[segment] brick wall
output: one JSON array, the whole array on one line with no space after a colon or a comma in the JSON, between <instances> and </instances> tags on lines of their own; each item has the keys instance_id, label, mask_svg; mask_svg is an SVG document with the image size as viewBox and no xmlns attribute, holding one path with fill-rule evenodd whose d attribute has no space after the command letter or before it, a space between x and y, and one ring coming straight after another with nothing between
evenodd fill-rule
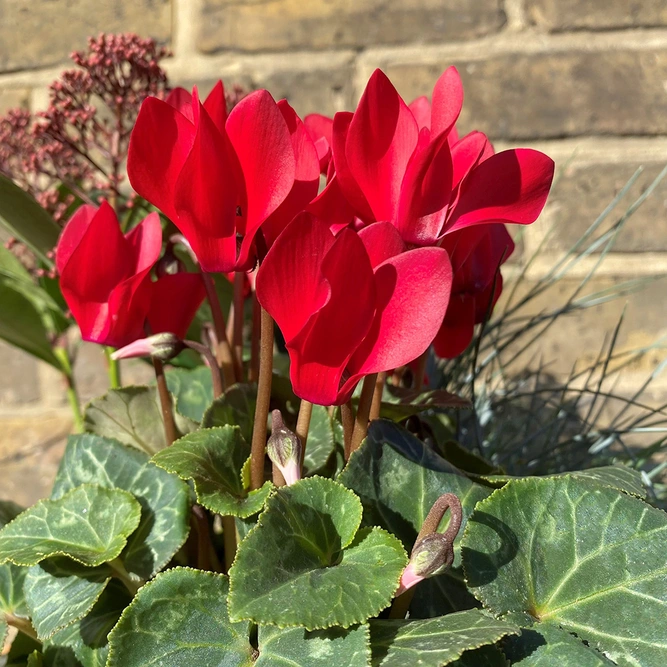
<instances>
[{"instance_id":1,"label":"brick wall","mask_svg":"<svg viewBox=\"0 0 667 667\"><path fill-rule=\"evenodd\" d=\"M86 36L103 31L136 31L169 45L175 54L166 64L172 83L189 86L196 82L205 92L217 78L249 87L267 87L277 98L287 96L300 114L352 109L372 69L382 67L407 99L428 93L445 66L456 64L464 80L467 99L460 123L463 130L476 128L487 132L500 147L519 145L538 147L556 158L561 176L545 216L523 236L521 261L539 244L550 224L558 227L546 246L548 257L530 267L529 274L535 278L588 226L640 165L646 169L618 210L622 212L667 162L667 4L660 0L329 0L0 0L0 111L17 104L35 109L44 106L46 86L57 75L71 50L84 47ZM1 346L0 360L4 381L0 389L0 466L18 465L31 474L37 495L47 487L69 421L57 376L17 351ZM667 179L621 234L614 253L607 259L591 289L604 288L616 281L664 274L667 264ZM622 305L616 303L561 323L560 330L545 337L543 357L556 359L555 369L565 370L576 357L591 357L616 321ZM660 282L631 298L619 344L636 347L667 333L667 296ZM104 367L99 349L84 348L76 364L85 396L104 391ZM635 387L649 371L650 362L627 375L626 386ZM575 277L585 275L597 258L592 256L578 266Z\"/></svg>"}]
</instances>

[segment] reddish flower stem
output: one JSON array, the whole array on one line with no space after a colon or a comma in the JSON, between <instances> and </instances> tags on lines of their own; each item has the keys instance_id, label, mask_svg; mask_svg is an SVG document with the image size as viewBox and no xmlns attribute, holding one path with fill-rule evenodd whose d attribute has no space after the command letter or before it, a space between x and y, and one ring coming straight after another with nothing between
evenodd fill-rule
<instances>
[{"instance_id":1,"label":"reddish flower stem","mask_svg":"<svg viewBox=\"0 0 667 667\"><path fill-rule=\"evenodd\" d=\"M272 462L272 478L273 484L277 487L281 487L286 485L286 481L282 473L278 467Z\"/></svg>"},{"instance_id":2,"label":"reddish flower stem","mask_svg":"<svg viewBox=\"0 0 667 667\"><path fill-rule=\"evenodd\" d=\"M383 391L387 378L387 372L381 372L377 374L371 407L369 415L369 421L380 419L381 406Z\"/></svg>"},{"instance_id":3,"label":"reddish flower stem","mask_svg":"<svg viewBox=\"0 0 667 667\"><path fill-rule=\"evenodd\" d=\"M354 429L355 417L354 411L351 400L340 406L341 414L341 420L343 428L344 438L344 456L346 461L350 458L351 451L352 434Z\"/></svg>"},{"instance_id":4,"label":"reddish flower stem","mask_svg":"<svg viewBox=\"0 0 667 667\"><path fill-rule=\"evenodd\" d=\"M417 360L416 368L412 380L412 388L413 388L419 391L423 388L425 371L428 357L428 348Z\"/></svg>"},{"instance_id":5,"label":"reddish flower stem","mask_svg":"<svg viewBox=\"0 0 667 667\"><path fill-rule=\"evenodd\" d=\"M207 362L211 373L214 398L217 398L223 394L223 384L221 374L215 358L210 348L206 345L190 340L183 340L184 345L201 355L204 356Z\"/></svg>"},{"instance_id":6,"label":"reddish flower stem","mask_svg":"<svg viewBox=\"0 0 667 667\"><path fill-rule=\"evenodd\" d=\"M166 441L168 447L176 440L178 436L174 420L171 396L168 389L162 361L156 358L152 358L160 401Z\"/></svg>"},{"instance_id":7,"label":"reddish flower stem","mask_svg":"<svg viewBox=\"0 0 667 667\"><path fill-rule=\"evenodd\" d=\"M377 374L374 373L366 376L363 383L350 447L350 454L356 451L365 437L368 429L369 417L375 389Z\"/></svg>"},{"instance_id":8,"label":"reddish flower stem","mask_svg":"<svg viewBox=\"0 0 667 667\"><path fill-rule=\"evenodd\" d=\"M253 290L252 297L252 323L251 346L251 358L248 378L250 382L257 382L259 375L260 326L261 314L261 309L256 294Z\"/></svg>"},{"instance_id":9,"label":"reddish flower stem","mask_svg":"<svg viewBox=\"0 0 667 667\"><path fill-rule=\"evenodd\" d=\"M300 463L303 468L303 465L309 428L312 414L313 404L308 401L302 399L299 410L296 427L296 434L299 438L302 446L301 453L301 459Z\"/></svg>"},{"instance_id":10,"label":"reddish flower stem","mask_svg":"<svg viewBox=\"0 0 667 667\"><path fill-rule=\"evenodd\" d=\"M206 272L201 273L212 314L214 327L217 339L217 345L216 356L218 364L222 372L225 385L227 387L231 386L236 381L234 369L233 354L226 335L226 330L225 321L212 277Z\"/></svg>"},{"instance_id":11,"label":"reddish flower stem","mask_svg":"<svg viewBox=\"0 0 667 667\"><path fill-rule=\"evenodd\" d=\"M234 309L233 332L233 341L234 361L236 377L239 382L243 381L243 335L244 313L244 296L243 292L245 284L245 276L244 272L236 272L234 280Z\"/></svg>"},{"instance_id":12,"label":"reddish flower stem","mask_svg":"<svg viewBox=\"0 0 667 667\"><path fill-rule=\"evenodd\" d=\"M237 551L237 536L235 520L233 516L221 516L222 523L224 550L224 570L226 574L232 565Z\"/></svg>"},{"instance_id":13,"label":"reddish flower stem","mask_svg":"<svg viewBox=\"0 0 667 667\"><path fill-rule=\"evenodd\" d=\"M264 467L267 433L267 421L269 412L271 393L273 362L273 320L267 311L262 308L260 326L260 361L257 399L251 447L251 489L258 489L264 484Z\"/></svg>"}]
</instances>

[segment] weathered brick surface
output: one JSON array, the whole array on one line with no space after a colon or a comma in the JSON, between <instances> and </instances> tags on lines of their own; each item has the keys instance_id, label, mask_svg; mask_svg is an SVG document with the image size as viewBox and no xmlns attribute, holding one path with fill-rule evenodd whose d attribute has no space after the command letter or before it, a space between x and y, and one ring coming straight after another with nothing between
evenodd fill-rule
<instances>
[{"instance_id":1,"label":"weathered brick surface","mask_svg":"<svg viewBox=\"0 0 667 667\"><path fill-rule=\"evenodd\" d=\"M632 187L600 228L600 233L604 232L623 215L628 208L654 180L663 168L664 164L629 163L619 164L595 164L577 165L576 161L565 167L549 201L550 216L558 230L553 239L553 246L564 249L569 248L615 197L640 166L645 166L644 170ZM614 252L667 252L667 181L663 179L654 192L628 220L618 236L614 246Z\"/></svg>"},{"instance_id":2,"label":"weathered brick surface","mask_svg":"<svg viewBox=\"0 0 667 667\"><path fill-rule=\"evenodd\" d=\"M258 51L292 49L325 49L333 47L366 47L370 45L452 41L477 37L497 30L506 22L501 0L469 0L464 3L452 0L292 0L204 0L204 8L200 24L198 45L201 51L231 50Z\"/></svg>"},{"instance_id":3,"label":"weathered brick surface","mask_svg":"<svg viewBox=\"0 0 667 667\"><path fill-rule=\"evenodd\" d=\"M2 369L2 383L0 383L0 406L6 406L36 402L40 399L40 390L38 380L38 362L31 356L5 343L0 340L0 369Z\"/></svg>"},{"instance_id":4,"label":"weathered brick surface","mask_svg":"<svg viewBox=\"0 0 667 667\"><path fill-rule=\"evenodd\" d=\"M608 0L527 0L526 9L531 22L548 30L559 31L575 29L600 29L662 26L667 25L667 4L662 0L624 0L615 2Z\"/></svg>"},{"instance_id":5,"label":"weathered brick surface","mask_svg":"<svg viewBox=\"0 0 667 667\"><path fill-rule=\"evenodd\" d=\"M135 32L167 42L171 34L171 0L98 0L93 3L87 0L0 0L0 71L8 71L56 64L65 61L72 50L85 48L87 37L102 32Z\"/></svg>"},{"instance_id":6,"label":"weathered brick surface","mask_svg":"<svg viewBox=\"0 0 667 667\"><path fill-rule=\"evenodd\" d=\"M555 138L588 134L653 135L667 133L667 96L664 85L667 68L667 50L651 50L641 51L622 50L601 52L569 51L549 53L505 54L474 61L436 62L432 64L391 64L384 68L406 99L412 99L429 91L446 66L453 64L459 68L465 87L465 101L460 123L465 130L480 129L495 138L520 139Z\"/></svg>"}]
</instances>

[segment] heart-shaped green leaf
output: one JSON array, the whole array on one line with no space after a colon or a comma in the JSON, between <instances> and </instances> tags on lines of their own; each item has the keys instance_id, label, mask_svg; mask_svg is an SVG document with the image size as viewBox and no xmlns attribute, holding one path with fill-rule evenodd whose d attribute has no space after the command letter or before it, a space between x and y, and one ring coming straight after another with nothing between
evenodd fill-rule
<instances>
[{"instance_id":1,"label":"heart-shaped green leaf","mask_svg":"<svg viewBox=\"0 0 667 667\"><path fill-rule=\"evenodd\" d=\"M462 502L463 510L462 528L455 542L455 555L454 568L437 577L440 598L443 604L449 601L457 606L436 609L441 613L469 608L475 604L460 582L460 542L462 529L477 502L490 494L490 489L473 482L405 429L389 421L379 420L371 423L366 440L352 456L338 480L360 496L364 509L363 525L379 525L401 539L406 550L410 551L424 520L435 501L443 494L449 492L456 494ZM412 605L421 605L420 592L432 590L433 582L427 581L420 583ZM439 529L444 532L450 519L447 512ZM420 615L432 615L422 608Z\"/></svg>"},{"instance_id":2,"label":"heart-shaped green leaf","mask_svg":"<svg viewBox=\"0 0 667 667\"><path fill-rule=\"evenodd\" d=\"M659 665L667 663L667 616L663 613L667 602L667 514L617 490L588 481L568 476L548 479L530 479L512 481L479 504L468 523L463 541L463 562L469 587L484 604L497 614L517 619L525 625L536 621L557 624L564 630L575 634L590 646L604 652L611 660L625 664Z\"/></svg>"},{"instance_id":3,"label":"heart-shaped green leaf","mask_svg":"<svg viewBox=\"0 0 667 667\"><path fill-rule=\"evenodd\" d=\"M155 387L137 386L111 390L103 396L92 400L87 406L84 417L84 425L87 432L114 439L138 449L150 455L166 447L166 443L160 405ZM189 433L197 428L197 424L176 413L175 417L177 429L181 433Z\"/></svg>"},{"instance_id":4,"label":"heart-shaped green leaf","mask_svg":"<svg viewBox=\"0 0 667 667\"><path fill-rule=\"evenodd\" d=\"M45 664L49 667L106 667L109 650L108 636L132 598L123 585L116 580L112 580L88 614L83 618L59 631L44 643Z\"/></svg>"},{"instance_id":5,"label":"heart-shaped green leaf","mask_svg":"<svg viewBox=\"0 0 667 667\"><path fill-rule=\"evenodd\" d=\"M23 568L10 563L0 565L0 624L4 625L3 613L8 613L20 616L28 616L28 611L25 603L24 590L24 581L27 570ZM11 501L0 501L0 529L5 526L23 511L21 507ZM0 627L0 635L3 635L3 629ZM0 638L0 646L2 646L2 638Z\"/></svg>"},{"instance_id":6,"label":"heart-shaped green leaf","mask_svg":"<svg viewBox=\"0 0 667 667\"><path fill-rule=\"evenodd\" d=\"M246 442L251 442L255 411L257 388L255 384L234 384L225 391L223 395L215 399L203 415L202 428L210 428L228 425L239 427L242 435Z\"/></svg>"},{"instance_id":7,"label":"heart-shaped green leaf","mask_svg":"<svg viewBox=\"0 0 667 667\"><path fill-rule=\"evenodd\" d=\"M291 628L281 629L274 626L260 626L258 635L259 647L259 656L254 667L275 667L279 665L294 667L331 667L337 665L348 667L368 667L370 660L369 630L367 625L360 625L348 629L332 628L310 632L301 628Z\"/></svg>"},{"instance_id":8,"label":"heart-shaped green leaf","mask_svg":"<svg viewBox=\"0 0 667 667\"><path fill-rule=\"evenodd\" d=\"M230 572L230 617L234 620L250 620L262 624L273 624L285 627L300 625L312 630L338 625L345 627L364 622L390 604L407 559L398 539L378 528L357 531L362 515L360 500L350 491L332 480L312 476L279 490L269 498L256 526L242 542Z\"/></svg>"},{"instance_id":9,"label":"heart-shaped green leaf","mask_svg":"<svg viewBox=\"0 0 667 667\"><path fill-rule=\"evenodd\" d=\"M623 465L614 465L562 473L536 478L540 479L547 479L563 477L572 477L578 479L587 480L622 491L622 492L642 498L646 497L646 491L640 472ZM479 479L497 488L501 487L509 481L516 479L526 479L507 475L480 475Z\"/></svg>"},{"instance_id":10,"label":"heart-shaped green leaf","mask_svg":"<svg viewBox=\"0 0 667 667\"><path fill-rule=\"evenodd\" d=\"M187 418L196 422L201 422L206 411L213 401L213 393L211 372L207 366L200 366L194 369L177 369L169 370L166 375L168 389L175 399L175 405L177 412Z\"/></svg>"},{"instance_id":11,"label":"heart-shaped green leaf","mask_svg":"<svg viewBox=\"0 0 667 667\"><path fill-rule=\"evenodd\" d=\"M131 493L141 505L142 511L139 527L130 537L121 558L127 571L145 580L153 576L165 566L184 543L189 532L190 491L185 483L151 464L148 455L114 440L88 434L70 436L53 488L52 498L56 499L78 486L88 483L94 483L102 487L122 489Z\"/></svg>"},{"instance_id":12,"label":"heart-shaped green leaf","mask_svg":"<svg viewBox=\"0 0 667 667\"><path fill-rule=\"evenodd\" d=\"M257 513L261 510L272 488L272 484L268 482L260 489L249 492L243 487L242 470L250 455L250 447L243 438L238 427L224 426L213 428L201 429L178 440L168 448L156 454L152 460L157 466L180 477L185 480L192 479L199 503L213 512L245 518Z\"/></svg>"},{"instance_id":13,"label":"heart-shaped green leaf","mask_svg":"<svg viewBox=\"0 0 667 667\"><path fill-rule=\"evenodd\" d=\"M523 667L542 667L552 664L561 667L612 667L615 663L607 659L602 653L584 644L580 639L555 625L548 623L543 623L528 629L524 629L519 636L508 638L504 645L505 654L511 659L511 664Z\"/></svg>"},{"instance_id":14,"label":"heart-shaped green leaf","mask_svg":"<svg viewBox=\"0 0 667 667\"><path fill-rule=\"evenodd\" d=\"M421 665L425 667L441 667L461 657L464 651L494 643L506 635L519 633L519 628L514 624L496 619L481 610L474 609L455 613L433 619L408 621L398 620L374 620L370 621L371 635L372 663L374 667L404 667L408 665Z\"/></svg>"},{"instance_id":15,"label":"heart-shaped green leaf","mask_svg":"<svg viewBox=\"0 0 667 667\"><path fill-rule=\"evenodd\" d=\"M186 568L175 568L159 575L152 581L142 587L109 636L110 651L107 667L144 667L148 665L171 667L218 665L228 667L249 667L253 664L248 623L230 623L227 611L228 580L225 576Z\"/></svg>"},{"instance_id":16,"label":"heart-shaped green leaf","mask_svg":"<svg viewBox=\"0 0 667 667\"><path fill-rule=\"evenodd\" d=\"M140 521L141 507L130 493L117 489L107 489L93 485L85 485L76 488L57 500L43 500L25 511L0 531L0 563L11 562L17 565L31 566L51 556L62 555L67 556L87 566L95 566L117 558L127 542L127 538L137 527Z\"/></svg>"},{"instance_id":17,"label":"heart-shaped green leaf","mask_svg":"<svg viewBox=\"0 0 667 667\"><path fill-rule=\"evenodd\" d=\"M84 566L66 558L52 558L44 561L28 569L24 586L26 601L33 625L40 639L47 639L59 630L84 617L92 608L108 584L113 573L109 566L103 565L93 568Z\"/></svg>"}]
</instances>

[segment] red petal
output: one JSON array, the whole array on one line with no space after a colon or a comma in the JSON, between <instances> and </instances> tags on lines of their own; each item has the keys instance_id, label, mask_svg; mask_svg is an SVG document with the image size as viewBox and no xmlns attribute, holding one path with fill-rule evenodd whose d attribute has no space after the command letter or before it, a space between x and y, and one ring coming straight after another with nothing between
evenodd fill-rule
<instances>
[{"instance_id":1,"label":"red petal","mask_svg":"<svg viewBox=\"0 0 667 667\"><path fill-rule=\"evenodd\" d=\"M432 342L443 320L448 305L452 281L452 268L445 250L438 248L419 248L388 259L375 270L375 280L378 306L372 328L365 340L350 362L348 367L353 377L394 369L408 363L422 354Z\"/></svg>"},{"instance_id":2,"label":"red petal","mask_svg":"<svg viewBox=\"0 0 667 667\"><path fill-rule=\"evenodd\" d=\"M397 226L404 240L408 243L416 245L432 245L437 242L446 219L451 196L453 167L451 155L446 133L429 143L429 130L423 129L420 134L419 145L408 166L402 188L400 205L398 213Z\"/></svg>"},{"instance_id":3,"label":"red petal","mask_svg":"<svg viewBox=\"0 0 667 667\"><path fill-rule=\"evenodd\" d=\"M181 87L177 87L172 89L165 99L165 102L180 112L189 120L194 123L192 107L192 96L190 92Z\"/></svg>"},{"instance_id":4,"label":"red petal","mask_svg":"<svg viewBox=\"0 0 667 667\"><path fill-rule=\"evenodd\" d=\"M395 226L388 222L378 222L368 226L358 232L359 237L363 242L369 257L373 269L386 260L400 254L406 250L405 244Z\"/></svg>"},{"instance_id":5,"label":"red petal","mask_svg":"<svg viewBox=\"0 0 667 667\"><path fill-rule=\"evenodd\" d=\"M394 220L398 211L401 184L410 158L417 145L419 131L414 116L384 73L378 69L371 76L350 124L345 147L345 153L349 169L369 204L375 220Z\"/></svg>"},{"instance_id":6,"label":"red petal","mask_svg":"<svg viewBox=\"0 0 667 667\"><path fill-rule=\"evenodd\" d=\"M502 152L491 157L480 164L471 172L462 187L458 202L451 215L445 233L475 224L495 222L510 222L522 224L529 224L536 220L545 205L553 177L554 163L549 157L537 151L529 149L516 149Z\"/></svg>"},{"instance_id":7,"label":"red petal","mask_svg":"<svg viewBox=\"0 0 667 667\"><path fill-rule=\"evenodd\" d=\"M489 140L483 133L475 131L468 134L455 144L452 148L452 159L454 167L453 180L453 185L456 186L467 176L469 172L481 162L493 155L493 148Z\"/></svg>"},{"instance_id":8,"label":"red petal","mask_svg":"<svg viewBox=\"0 0 667 667\"><path fill-rule=\"evenodd\" d=\"M237 188L233 158L226 137L220 133L197 99L193 105L197 130L192 149L179 175L174 198L178 216L174 221L192 246L203 270L208 271L229 271L234 267L236 259L236 214Z\"/></svg>"},{"instance_id":9,"label":"red petal","mask_svg":"<svg viewBox=\"0 0 667 667\"><path fill-rule=\"evenodd\" d=\"M262 229L267 246L271 246L275 239L289 222L299 213L304 210L317 195L319 186L320 164L315 147L304 125L291 106L284 100L280 100L278 106L288 127L290 133L295 159L295 180L289 195L263 225Z\"/></svg>"},{"instance_id":10,"label":"red petal","mask_svg":"<svg viewBox=\"0 0 667 667\"><path fill-rule=\"evenodd\" d=\"M72 254L80 242L88 227L98 210L95 206L89 205L82 205L76 211L70 219L61 234L56 249L56 267L59 274L61 275Z\"/></svg>"},{"instance_id":11,"label":"red petal","mask_svg":"<svg viewBox=\"0 0 667 667\"><path fill-rule=\"evenodd\" d=\"M350 230L342 230L324 258L321 267L322 274L330 286L331 296L319 312L288 346L291 353L290 375L295 393L302 398L321 405L331 405L338 402L340 384L349 359L367 334L373 320L375 289L372 269L363 244L356 233Z\"/></svg>"},{"instance_id":12,"label":"red petal","mask_svg":"<svg viewBox=\"0 0 667 667\"><path fill-rule=\"evenodd\" d=\"M341 191L338 175L335 173L325 188L311 203L307 208L307 210L326 223L334 234L338 233L342 229L350 225L355 216L355 211Z\"/></svg>"},{"instance_id":13,"label":"red petal","mask_svg":"<svg viewBox=\"0 0 667 667\"><path fill-rule=\"evenodd\" d=\"M333 165L339 189L358 215L368 221L374 221L373 213L365 196L351 172L347 161L346 146L349 129L353 116L351 112L340 112L334 115L333 124L332 149L333 155Z\"/></svg>"},{"instance_id":14,"label":"red petal","mask_svg":"<svg viewBox=\"0 0 667 667\"><path fill-rule=\"evenodd\" d=\"M282 113L269 93L261 89L242 99L230 113L227 123L227 132L239 160L245 181L246 203L247 210L242 211L245 222L245 233L238 264L243 265L249 255L254 237L263 222L273 213L289 194L294 184L296 164L290 133Z\"/></svg>"},{"instance_id":15,"label":"red petal","mask_svg":"<svg viewBox=\"0 0 667 667\"><path fill-rule=\"evenodd\" d=\"M463 86L458 72L455 67L448 67L435 84L432 97L431 120L431 128L432 136L436 137L443 133L448 133L454 126L460 114L463 103Z\"/></svg>"},{"instance_id":16,"label":"red petal","mask_svg":"<svg viewBox=\"0 0 667 667\"><path fill-rule=\"evenodd\" d=\"M420 131L425 128L430 130L431 120L431 104L426 96L422 96L417 98L409 104L409 108L414 116Z\"/></svg>"},{"instance_id":17,"label":"red petal","mask_svg":"<svg viewBox=\"0 0 667 667\"><path fill-rule=\"evenodd\" d=\"M305 213L295 218L280 235L267 254L258 271L256 281L256 291L259 302L268 313L273 317L288 343L300 332L312 315L321 309L330 297L330 288L322 278L321 265L324 257L336 240L326 225L309 214Z\"/></svg>"},{"instance_id":18,"label":"red petal","mask_svg":"<svg viewBox=\"0 0 667 667\"><path fill-rule=\"evenodd\" d=\"M185 338L188 329L205 296L205 289L200 275L191 273L179 273L172 275L165 275L155 282L151 283L151 299L148 317L152 333L171 332L180 338Z\"/></svg>"},{"instance_id":19,"label":"red petal","mask_svg":"<svg viewBox=\"0 0 667 667\"><path fill-rule=\"evenodd\" d=\"M333 119L319 114L310 114L305 117L303 122L309 134L315 145L320 163L320 169L322 174L326 174L332 153Z\"/></svg>"},{"instance_id":20,"label":"red petal","mask_svg":"<svg viewBox=\"0 0 667 667\"><path fill-rule=\"evenodd\" d=\"M203 105L211 119L221 134L224 134L227 117L227 109L224 89L222 81L219 80L215 85L207 97Z\"/></svg>"},{"instance_id":21,"label":"red petal","mask_svg":"<svg viewBox=\"0 0 667 667\"><path fill-rule=\"evenodd\" d=\"M192 147L195 137L195 127L185 116L166 103L152 96L143 101L130 141L127 169L130 182L136 192L165 213L172 221L176 222L177 215L174 204L174 193L177 179Z\"/></svg>"},{"instance_id":22,"label":"red petal","mask_svg":"<svg viewBox=\"0 0 667 667\"><path fill-rule=\"evenodd\" d=\"M162 246L162 229L159 216L156 212L151 213L140 223L126 235L126 241L131 251L131 256L133 264L133 272L139 272L151 269L157 260L160 254Z\"/></svg>"},{"instance_id":23,"label":"red petal","mask_svg":"<svg viewBox=\"0 0 667 667\"><path fill-rule=\"evenodd\" d=\"M471 343L474 333L474 323L475 302L474 298L462 294L452 296L446 316L433 343L436 354L442 358L453 358L461 354Z\"/></svg>"}]
</instances>

